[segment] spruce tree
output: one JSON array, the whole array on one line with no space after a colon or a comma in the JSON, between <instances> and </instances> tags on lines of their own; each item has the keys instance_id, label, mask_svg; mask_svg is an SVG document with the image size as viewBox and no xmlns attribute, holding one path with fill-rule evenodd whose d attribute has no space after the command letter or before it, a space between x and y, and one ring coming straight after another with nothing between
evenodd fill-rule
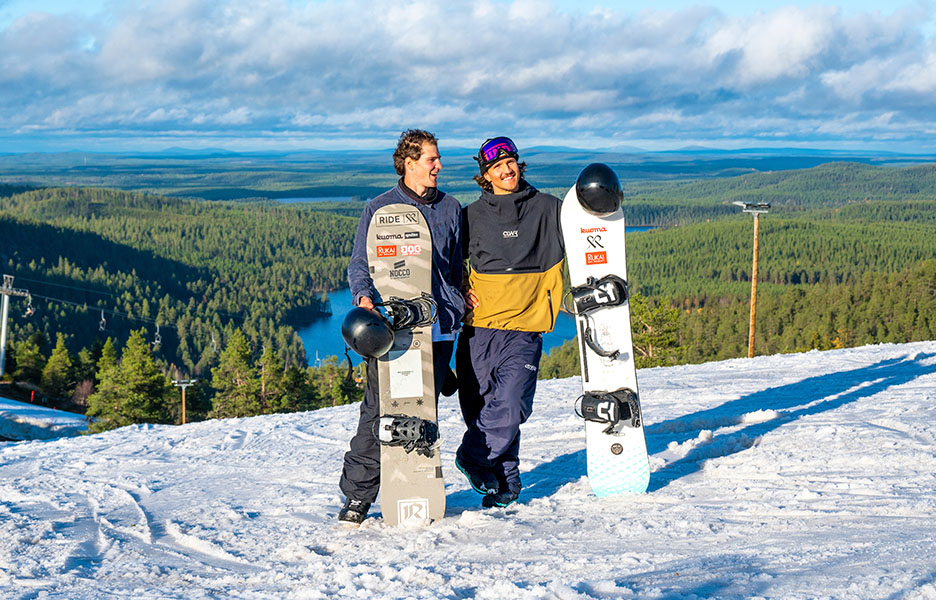
<instances>
[{"instance_id":1,"label":"spruce tree","mask_svg":"<svg viewBox=\"0 0 936 600\"><path fill-rule=\"evenodd\" d=\"M287 396L284 387L284 365L278 354L269 345L265 348L260 360L260 395L263 413L290 412L296 410L294 399Z\"/></svg>"},{"instance_id":2,"label":"spruce tree","mask_svg":"<svg viewBox=\"0 0 936 600\"><path fill-rule=\"evenodd\" d=\"M252 364L251 350L248 340L240 329L235 329L230 336L227 344L219 358L219 366L212 369L212 385L217 391L213 401L213 407L209 417L214 418L243 417L261 414L260 385L256 370Z\"/></svg>"},{"instance_id":3,"label":"spruce tree","mask_svg":"<svg viewBox=\"0 0 936 600\"><path fill-rule=\"evenodd\" d=\"M172 423L172 406L174 389L170 380L156 365L145 337L145 330L132 331L118 364L114 359L115 352L109 339L105 344L99 364L98 389L88 399L88 415L97 418L89 430L93 433L137 423Z\"/></svg>"},{"instance_id":4,"label":"spruce tree","mask_svg":"<svg viewBox=\"0 0 936 600\"><path fill-rule=\"evenodd\" d=\"M73 383L73 362L65 344L63 333L58 333L56 345L41 374L41 386L44 392L50 396L60 398L66 395Z\"/></svg>"},{"instance_id":5,"label":"spruce tree","mask_svg":"<svg viewBox=\"0 0 936 600\"><path fill-rule=\"evenodd\" d=\"M42 371L45 365L46 360L42 353L42 347L45 341L44 336L40 333L36 333L23 340L19 341L14 345L15 357L15 365L14 378L19 381L23 381L39 385L41 379Z\"/></svg>"}]
</instances>

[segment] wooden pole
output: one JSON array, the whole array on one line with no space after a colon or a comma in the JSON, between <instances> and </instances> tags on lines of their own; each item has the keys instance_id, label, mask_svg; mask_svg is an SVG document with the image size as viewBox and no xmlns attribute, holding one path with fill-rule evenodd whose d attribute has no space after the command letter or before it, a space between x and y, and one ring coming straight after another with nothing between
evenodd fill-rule
<instances>
[{"instance_id":1,"label":"wooden pole","mask_svg":"<svg viewBox=\"0 0 936 600\"><path fill-rule=\"evenodd\" d=\"M194 384L198 381L195 379L191 379L189 380L173 380L174 385L181 388L182 395L181 418L181 423L182 425L186 424L186 388Z\"/></svg>"},{"instance_id":2,"label":"wooden pole","mask_svg":"<svg viewBox=\"0 0 936 600\"><path fill-rule=\"evenodd\" d=\"M759 221L759 214L755 212L754 215L753 261L752 272L751 303L749 333L749 342L748 357L752 359L754 355L755 335L756 299L756 295L758 272Z\"/></svg>"}]
</instances>

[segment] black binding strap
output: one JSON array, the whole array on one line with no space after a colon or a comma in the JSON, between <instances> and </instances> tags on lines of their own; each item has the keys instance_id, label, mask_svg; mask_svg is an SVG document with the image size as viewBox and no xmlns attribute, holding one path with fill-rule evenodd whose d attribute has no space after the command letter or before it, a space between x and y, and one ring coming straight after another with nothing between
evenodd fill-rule
<instances>
[{"instance_id":1,"label":"black binding strap","mask_svg":"<svg viewBox=\"0 0 936 600\"><path fill-rule=\"evenodd\" d=\"M405 299L397 297L390 297L387 301L374 304L385 308L393 329L397 331L405 329L414 329L434 324L438 318L437 304L430 294L423 292L421 296L411 299Z\"/></svg>"}]
</instances>

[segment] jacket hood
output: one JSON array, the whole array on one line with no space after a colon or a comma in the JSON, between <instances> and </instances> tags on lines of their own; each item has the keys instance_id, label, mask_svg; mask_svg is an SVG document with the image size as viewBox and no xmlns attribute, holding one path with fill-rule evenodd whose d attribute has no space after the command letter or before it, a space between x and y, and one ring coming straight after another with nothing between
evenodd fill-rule
<instances>
[{"instance_id":1,"label":"jacket hood","mask_svg":"<svg viewBox=\"0 0 936 600\"><path fill-rule=\"evenodd\" d=\"M493 211L505 217L516 219L519 208L519 204L531 198L537 194L538 190L524 180L521 180L520 189L516 192L509 194L499 195L483 190L480 199L481 201L490 206Z\"/></svg>"}]
</instances>

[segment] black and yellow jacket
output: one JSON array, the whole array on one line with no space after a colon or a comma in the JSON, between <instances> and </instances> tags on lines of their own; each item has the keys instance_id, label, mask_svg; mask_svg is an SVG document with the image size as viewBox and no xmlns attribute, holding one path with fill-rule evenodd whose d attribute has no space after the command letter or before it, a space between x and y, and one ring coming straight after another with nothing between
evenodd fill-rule
<instances>
[{"instance_id":1,"label":"black and yellow jacket","mask_svg":"<svg viewBox=\"0 0 936 600\"><path fill-rule=\"evenodd\" d=\"M463 251L467 260L468 286L475 290L479 298L479 307L466 313L465 324L483 328L537 332L547 332L553 329L562 297L562 276L564 249L560 227L560 200L554 196L542 193L523 181L520 191L507 195L497 195L484 191L479 199L462 210Z\"/></svg>"}]
</instances>

